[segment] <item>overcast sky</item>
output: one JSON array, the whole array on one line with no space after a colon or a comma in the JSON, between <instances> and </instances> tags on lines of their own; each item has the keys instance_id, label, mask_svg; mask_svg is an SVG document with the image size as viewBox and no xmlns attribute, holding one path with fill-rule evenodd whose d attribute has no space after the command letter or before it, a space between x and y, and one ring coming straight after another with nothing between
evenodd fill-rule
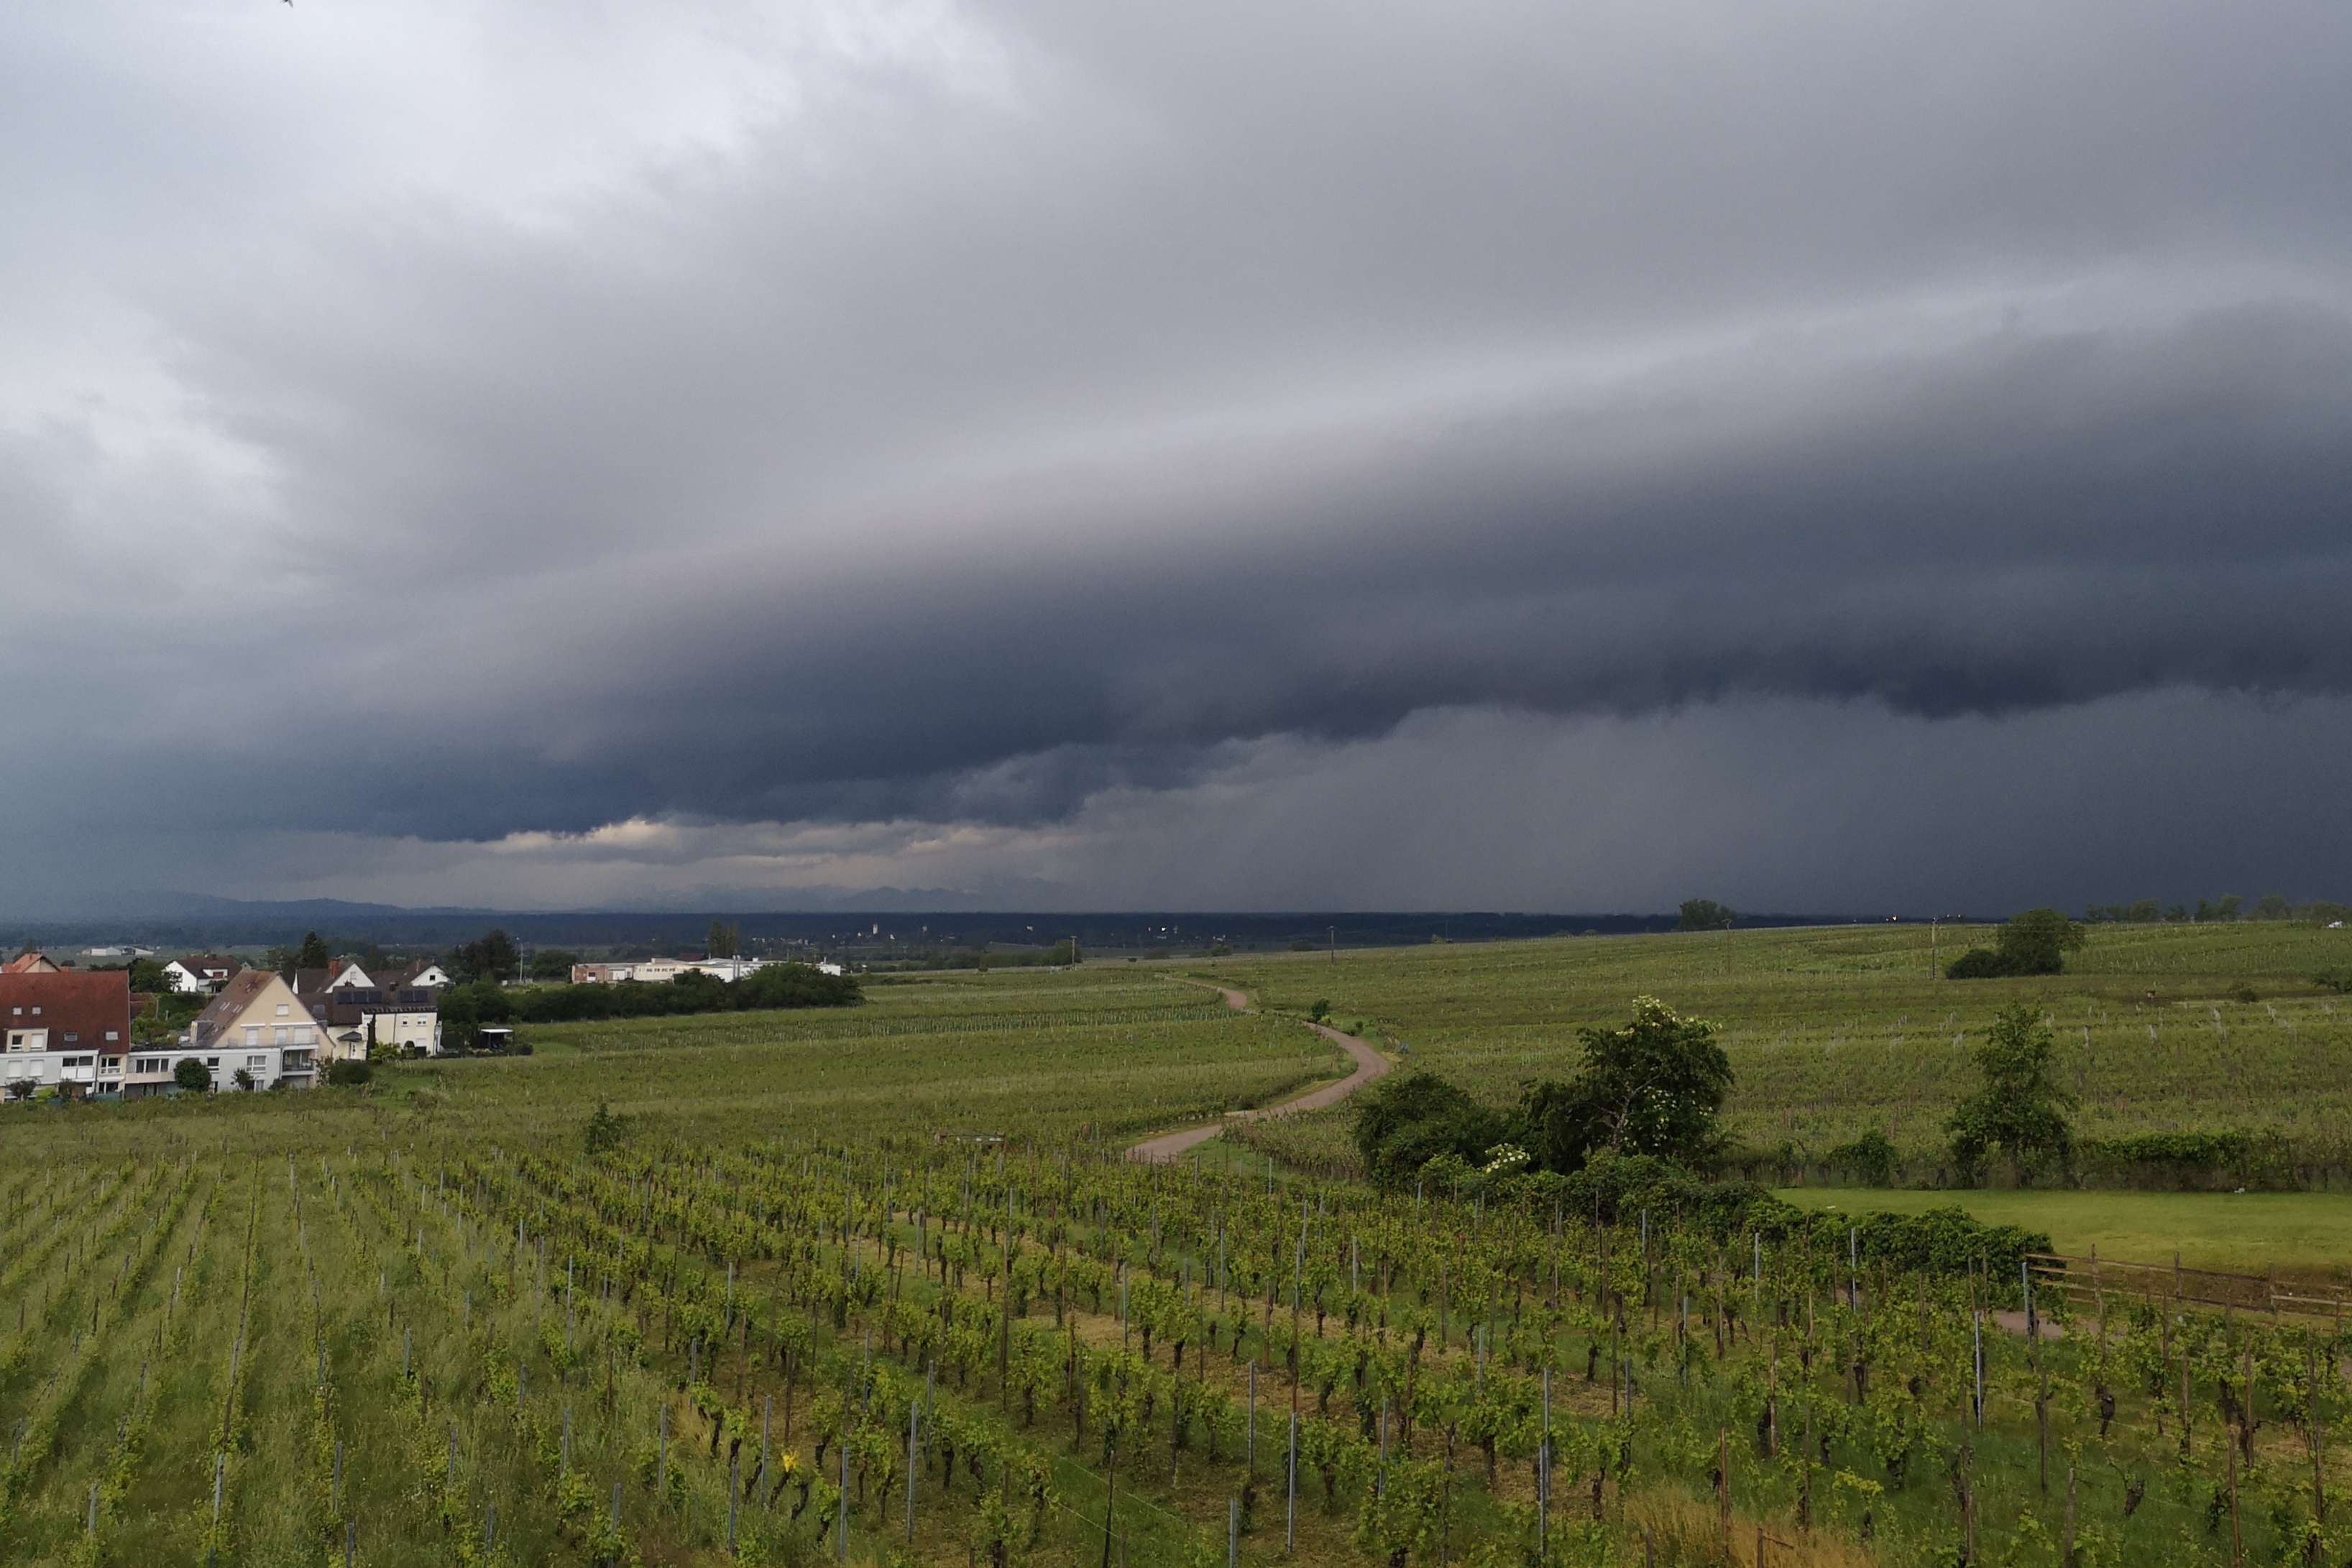
<instances>
[{"instance_id":1,"label":"overcast sky","mask_svg":"<svg viewBox=\"0 0 2352 1568\"><path fill-rule=\"evenodd\" d=\"M0 14L0 909L76 913L165 890L426 904L804 906L880 887L932 905L1656 909L1697 894L1755 909L1925 912L2237 893L2352 897L2352 12L2341 5L1727 3L1187 4L485 0L100 0Z\"/></svg>"}]
</instances>

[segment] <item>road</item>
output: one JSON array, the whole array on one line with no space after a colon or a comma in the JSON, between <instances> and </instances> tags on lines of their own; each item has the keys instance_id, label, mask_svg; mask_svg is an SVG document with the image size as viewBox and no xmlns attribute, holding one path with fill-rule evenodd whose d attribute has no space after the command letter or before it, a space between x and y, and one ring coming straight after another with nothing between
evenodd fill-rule
<instances>
[{"instance_id":1,"label":"road","mask_svg":"<svg viewBox=\"0 0 2352 1568\"><path fill-rule=\"evenodd\" d=\"M1341 1049L1356 1062L1355 1070L1349 1077L1268 1108L1231 1113L1222 1121L1155 1136L1130 1147L1128 1157L1146 1163L1166 1163L1173 1160L1186 1151L1215 1136L1231 1122L1284 1116L1336 1103L1366 1084L1386 1074L1392 1065L1366 1041L1321 1024L1308 1022L1306 1026ZM1249 1011L1248 997L1239 990L1219 986L1207 986L1220 993L1230 1009Z\"/></svg>"}]
</instances>

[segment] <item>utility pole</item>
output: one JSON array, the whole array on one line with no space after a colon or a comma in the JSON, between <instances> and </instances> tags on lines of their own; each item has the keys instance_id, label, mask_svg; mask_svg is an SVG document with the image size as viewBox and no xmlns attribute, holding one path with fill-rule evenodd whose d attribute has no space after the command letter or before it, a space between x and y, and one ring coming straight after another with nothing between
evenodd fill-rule
<instances>
[{"instance_id":1,"label":"utility pole","mask_svg":"<svg viewBox=\"0 0 2352 1568\"><path fill-rule=\"evenodd\" d=\"M1336 967L1337 958L1336 937L1336 925L1327 928L1329 934L1329 948L1331 964Z\"/></svg>"}]
</instances>

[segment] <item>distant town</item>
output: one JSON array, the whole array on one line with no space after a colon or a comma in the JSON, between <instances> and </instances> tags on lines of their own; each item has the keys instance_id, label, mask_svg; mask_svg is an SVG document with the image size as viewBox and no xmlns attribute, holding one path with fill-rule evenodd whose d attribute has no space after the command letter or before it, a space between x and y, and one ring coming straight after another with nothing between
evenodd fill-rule
<instances>
[{"instance_id":1,"label":"distant town","mask_svg":"<svg viewBox=\"0 0 2352 1568\"><path fill-rule=\"evenodd\" d=\"M378 1061L514 1050L512 1019L532 1010L506 993L614 988L591 999L540 1004L548 1016L605 1016L716 1010L740 1005L821 1005L856 998L842 964L825 959L739 956L730 929L714 923L712 951L589 962L557 947L526 954L499 930L438 957L387 955L379 949L334 956L315 932L299 946L248 955L208 951L164 956L144 946L96 946L60 956L30 946L0 967L0 1019L5 1021L5 1053L0 1053L0 1102L140 1098L184 1093L255 1092L366 1082ZM786 969L816 977L818 989L778 984ZM771 984L753 986L754 977L773 969ZM657 998L630 995L660 987Z\"/></svg>"}]
</instances>

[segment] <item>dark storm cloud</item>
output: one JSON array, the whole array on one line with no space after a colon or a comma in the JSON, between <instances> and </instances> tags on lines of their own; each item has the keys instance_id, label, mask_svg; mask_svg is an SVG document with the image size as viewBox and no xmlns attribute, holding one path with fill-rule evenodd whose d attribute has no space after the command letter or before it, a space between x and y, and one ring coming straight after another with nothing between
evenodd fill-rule
<instances>
[{"instance_id":1,"label":"dark storm cloud","mask_svg":"<svg viewBox=\"0 0 2352 1568\"><path fill-rule=\"evenodd\" d=\"M168 818L182 829L484 839L631 821L1075 822L1105 794L1175 794L1246 769L1263 744L1349 748L1428 713L1481 709L1578 722L1844 704L1897 749L1919 731L2188 690L2332 727L2352 668L2340 608L2352 586L2352 206L2343 187L2352 16L2322 7L1715 5L1202 5L1147 15L1076 5L881 5L782 15L712 2L634 19L543 7L197 8L136 51L74 19L16 17L0 104L0 171L19 196L0 280L0 520L21 589L0 632L35 752L17 770L10 832Z\"/></svg>"},{"instance_id":2,"label":"dark storm cloud","mask_svg":"<svg viewBox=\"0 0 2352 1568\"><path fill-rule=\"evenodd\" d=\"M593 635L552 632L557 664L592 675L563 694L558 720L506 716L387 783L386 825L436 835L592 825L651 808L734 817L931 815L1021 821L1063 812L1105 785L1180 783L1227 740L1279 733L1342 739L1377 733L1418 709L1495 704L1557 714L1627 714L1748 697L1859 699L1906 716L1997 715L2174 685L2283 697L2352 687L2352 653L2339 609L2352 587L2352 328L2326 311L2272 309L2211 315L2147 334L1999 335L1932 361L1865 365L1824 384L1777 380L1763 415L1753 386L1685 392L1663 438L1649 413L1526 409L1433 430L1393 431L1214 459L1253 474L1240 498L1160 467L1033 500L1017 549L953 546L804 586L758 560L700 584L687 609L641 618L592 615ZM1136 511L1164 508L1208 510L1165 543L1138 542ZM459 756L497 757L490 799L449 769ZM557 603L599 602L576 584ZM1202 528L1236 546L1191 544Z\"/></svg>"}]
</instances>

